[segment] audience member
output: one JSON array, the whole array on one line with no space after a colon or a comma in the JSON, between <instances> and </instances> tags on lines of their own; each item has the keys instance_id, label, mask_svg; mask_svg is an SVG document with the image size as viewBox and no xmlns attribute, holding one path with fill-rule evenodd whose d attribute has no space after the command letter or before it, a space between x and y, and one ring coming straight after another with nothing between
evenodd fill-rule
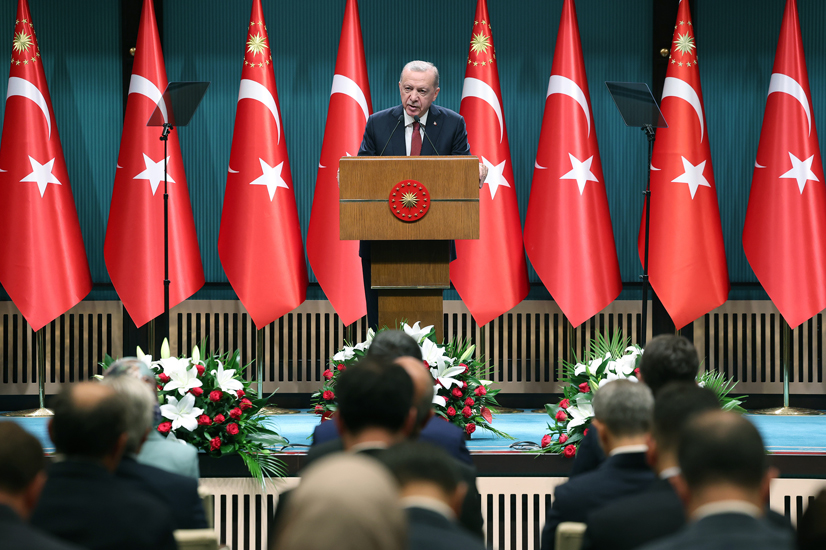
<instances>
[{"instance_id":1,"label":"audience member","mask_svg":"<svg viewBox=\"0 0 826 550\"><path fill-rule=\"evenodd\" d=\"M442 448L452 456L473 467L473 463L464 438L464 432L456 426L432 414L421 430L418 437L420 441L428 442ZM387 363L392 363L397 357L408 356L422 361L421 349L416 341L402 330L386 330L378 333L374 338L368 350L367 356L374 358L378 358ZM334 422L321 422L315 429L313 433L313 447L331 440L338 439L339 435ZM427 404L432 407L432 402Z\"/></svg>"},{"instance_id":2,"label":"audience member","mask_svg":"<svg viewBox=\"0 0 826 550\"><path fill-rule=\"evenodd\" d=\"M457 523L468 487L462 479L457 462L444 451L430 444L418 442L405 442L392 447L378 457L391 471L399 483L403 505L408 518L408 550L483 550L484 546L480 540L472 536Z\"/></svg>"},{"instance_id":3,"label":"audience member","mask_svg":"<svg viewBox=\"0 0 826 550\"><path fill-rule=\"evenodd\" d=\"M808 507L802 517L798 518L797 527L797 542L799 550L823 550L826 546L826 489L824 489L813 499L809 503Z\"/></svg>"},{"instance_id":4,"label":"audience member","mask_svg":"<svg viewBox=\"0 0 826 550\"><path fill-rule=\"evenodd\" d=\"M29 518L37 502L46 479L43 450L38 440L13 421L0 422L0 547L18 550L80 550L80 548L38 531L25 523Z\"/></svg>"},{"instance_id":5,"label":"audience member","mask_svg":"<svg viewBox=\"0 0 826 550\"><path fill-rule=\"evenodd\" d=\"M53 417L49 425L50 436L62 460L51 467L41 498L32 515L32 524L60 538L91 550L119 550L176 549L169 509L163 502L136 492L114 476L128 440L126 406L111 387L95 382L83 382L64 387L52 401Z\"/></svg>"},{"instance_id":6,"label":"audience member","mask_svg":"<svg viewBox=\"0 0 826 550\"><path fill-rule=\"evenodd\" d=\"M771 479L776 473L768 464L768 458L759 432L749 421L736 413L715 411L702 413L690 419L680 435L678 447L678 459L681 472L675 479L675 486L684 503L689 522L683 530L674 535L643 547L648 550L717 550L791 550L794 546L791 533L763 519Z\"/></svg>"},{"instance_id":7,"label":"audience member","mask_svg":"<svg viewBox=\"0 0 826 550\"><path fill-rule=\"evenodd\" d=\"M680 433L687 420L698 413L710 410L719 410L720 406L717 396L711 391L689 382L675 382L662 389L657 395L654 403L652 428L648 443L647 459L649 464L660 478L643 492L617 500L589 514L582 549L587 550L629 550L677 532L685 523L685 513L680 499L671 483L672 478L679 474L677 447Z\"/></svg>"},{"instance_id":8,"label":"audience member","mask_svg":"<svg viewBox=\"0 0 826 550\"><path fill-rule=\"evenodd\" d=\"M377 460L358 454L338 453L318 460L303 473L301 483L292 493L283 513L284 521L270 546L270 550L405 550L407 537L405 517L399 501L398 488L387 470Z\"/></svg>"},{"instance_id":9,"label":"audience member","mask_svg":"<svg viewBox=\"0 0 826 550\"><path fill-rule=\"evenodd\" d=\"M597 469L574 478L556 488L554 501L548 512L546 523L542 533L542 550L552 550L555 545L555 532L558 524L565 521L584 522L588 513L617 499L646 489L656 477L646 462L646 444L654 398L646 385L626 380L616 380L603 385L593 396L594 419L591 424L599 429L600 443L609 456Z\"/></svg>"},{"instance_id":10,"label":"audience member","mask_svg":"<svg viewBox=\"0 0 826 550\"><path fill-rule=\"evenodd\" d=\"M161 500L168 506L172 514L171 518L175 529L199 529L208 527L202 503L198 491L198 481L187 476L178 475L156 467L139 463L136 458L149 433L153 428L153 406L157 401L154 393L141 381L118 370L110 373L108 369L102 383L112 387L124 403L127 415L127 439L123 457L115 473L116 477L128 484L133 490Z\"/></svg>"},{"instance_id":11,"label":"audience member","mask_svg":"<svg viewBox=\"0 0 826 550\"><path fill-rule=\"evenodd\" d=\"M187 476L197 480L199 476L198 450L193 446L183 441L169 440L163 436L155 429L162 420L156 397L153 405L154 416L152 425L153 429L149 433L137 456L137 462L156 467L173 473ZM151 390L153 395L156 396L156 381L155 373L142 361L133 357L127 357L114 362L107 370L106 376L128 374L144 382Z\"/></svg>"},{"instance_id":12,"label":"audience member","mask_svg":"<svg viewBox=\"0 0 826 550\"><path fill-rule=\"evenodd\" d=\"M638 378L648 386L655 397L662 387L671 382L694 382L699 370L699 359L695 348L691 342L683 336L666 334L654 337L645 347L644 352L640 360ZM590 429L585 438L581 441L569 475L573 477L594 469L605 460L605 451L599 446L598 429Z\"/></svg>"}]
</instances>

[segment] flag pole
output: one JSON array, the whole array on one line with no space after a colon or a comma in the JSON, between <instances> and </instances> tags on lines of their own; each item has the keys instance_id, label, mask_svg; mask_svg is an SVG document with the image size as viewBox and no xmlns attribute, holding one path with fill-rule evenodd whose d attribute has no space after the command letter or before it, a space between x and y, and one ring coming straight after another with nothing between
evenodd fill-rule
<instances>
[{"instance_id":1,"label":"flag pole","mask_svg":"<svg viewBox=\"0 0 826 550\"><path fill-rule=\"evenodd\" d=\"M37 376L38 386L39 407L35 409L30 409L6 413L1 416L14 417L48 417L53 416L53 412L45 407L45 389L46 367L46 341L45 336L46 328L44 327L35 332L35 345L37 358L38 372Z\"/></svg>"}]
</instances>

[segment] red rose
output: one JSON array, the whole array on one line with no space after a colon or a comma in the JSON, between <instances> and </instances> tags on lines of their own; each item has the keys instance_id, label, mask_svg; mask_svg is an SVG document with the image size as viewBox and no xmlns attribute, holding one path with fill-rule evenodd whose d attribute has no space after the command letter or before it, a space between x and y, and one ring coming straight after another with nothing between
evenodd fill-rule
<instances>
[{"instance_id":1,"label":"red rose","mask_svg":"<svg viewBox=\"0 0 826 550\"><path fill-rule=\"evenodd\" d=\"M466 433L468 434L472 434L476 429L476 425L473 423L468 423L465 428Z\"/></svg>"},{"instance_id":2,"label":"red rose","mask_svg":"<svg viewBox=\"0 0 826 550\"><path fill-rule=\"evenodd\" d=\"M159 379L161 383L165 384L169 382L170 381L170 377L166 374L164 373L162 373L158 375L158 379Z\"/></svg>"},{"instance_id":3,"label":"red rose","mask_svg":"<svg viewBox=\"0 0 826 550\"><path fill-rule=\"evenodd\" d=\"M634 375L639 376L640 370L639 368L635 368L634 371Z\"/></svg>"},{"instance_id":4,"label":"red rose","mask_svg":"<svg viewBox=\"0 0 826 550\"><path fill-rule=\"evenodd\" d=\"M561 409L556 413L555 418L557 421L562 422L567 421L568 417L565 411Z\"/></svg>"},{"instance_id":5,"label":"red rose","mask_svg":"<svg viewBox=\"0 0 826 550\"><path fill-rule=\"evenodd\" d=\"M570 403L568 399L564 399L560 401L559 406L562 409L567 409L570 405Z\"/></svg>"},{"instance_id":6,"label":"red rose","mask_svg":"<svg viewBox=\"0 0 826 550\"><path fill-rule=\"evenodd\" d=\"M472 411L470 407L467 406L463 408L462 413L465 418L470 418L468 417L472 416Z\"/></svg>"},{"instance_id":7,"label":"red rose","mask_svg":"<svg viewBox=\"0 0 826 550\"><path fill-rule=\"evenodd\" d=\"M314 409L314 413L319 415L323 414L324 407L321 405L315 405Z\"/></svg>"},{"instance_id":8,"label":"red rose","mask_svg":"<svg viewBox=\"0 0 826 550\"><path fill-rule=\"evenodd\" d=\"M213 419L216 424L220 424L224 422L226 420L225 419L224 415L220 414L218 414Z\"/></svg>"},{"instance_id":9,"label":"red rose","mask_svg":"<svg viewBox=\"0 0 826 550\"><path fill-rule=\"evenodd\" d=\"M229 416L236 420L240 418L243 414L241 409L237 407L234 408L229 411Z\"/></svg>"},{"instance_id":10,"label":"red rose","mask_svg":"<svg viewBox=\"0 0 826 550\"><path fill-rule=\"evenodd\" d=\"M547 434L542 437L541 444L541 448L546 448L551 442L551 436Z\"/></svg>"},{"instance_id":11,"label":"red rose","mask_svg":"<svg viewBox=\"0 0 826 550\"><path fill-rule=\"evenodd\" d=\"M583 432L583 437L586 436L587 436L588 430L588 428L586 428Z\"/></svg>"},{"instance_id":12,"label":"red rose","mask_svg":"<svg viewBox=\"0 0 826 550\"><path fill-rule=\"evenodd\" d=\"M212 421L208 415L204 414L203 414L197 417L197 419L198 425L203 426L208 426L212 424Z\"/></svg>"},{"instance_id":13,"label":"red rose","mask_svg":"<svg viewBox=\"0 0 826 550\"><path fill-rule=\"evenodd\" d=\"M244 398L240 401L239 408L242 410L247 410L253 407L253 405L249 399Z\"/></svg>"},{"instance_id":14,"label":"red rose","mask_svg":"<svg viewBox=\"0 0 826 550\"><path fill-rule=\"evenodd\" d=\"M226 430L228 434L232 435L236 435L239 433L239 429L238 425L234 423L231 423L227 425Z\"/></svg>"},{"instance_id":15,"label":"red rose","mask_svg":"<svg viewBox=\"0 0 826 550\"><path fill-rule=\"evenodd\" d=\"M243 390L237 390L236 393L238 399L240 399L244 397L245 395L245 391Z\"/></svg>"},{"instance_id":16,"label":"red rose","mask_svg":"<svg viewBox=\"0 0 826 550\"><path fill-rule=\"evenodd\" d=\"M558 443L561 444L563 444L568 441L569 437L568 438L567 434L561 434L558 439Z\"/></svg>"},{"instance_id":17,"label":"red rose","mask_svg":"<svg viewBox=\"0 0 826 550\"><path fill-rule=\"evenodd\" d=\"M346 370L346 366L344 364L340 364L336 367L338 371L342 371Z\"/></svg>"},{"instance_id":18,"label":"red rose","mask_svg":"<svg viewBox=\"0 0 826 550\"><path fill-rule=\"evenodd\" d=\"M447 408L447 415L452 417L455 416L456 412L455 408L451 406Z\"/></svg>"},{"instance_id":19,"label":"red rose","mask_svg":"<svg viewBox=\"0 0 826 550\"><path fill-rule=\"evenodd\" d=\"M165 435L169 433L171 431L172 427L172 423L167 421L160 424L157 428L158 432Z\"/></svg>"},{"instance_id":20,"label":"red rose","mask_svg":"<svg viewBox=\"0 0 826 550\"><path fill-rule=\"evenodd\" d=\"M197 376L203 376L203 375L205 371L205 367L203 365L197 364L199 365L196 365L197 372Z\"/></svg>"},{"instance_id":21,"label":"red rose","mask_svg":"<svg viewBox=\"0 0 826 550\"><path fill-rule=\"evenodd\" d=\"M333 377L333 373L330 369L326 369L323 373L323 377L328 380L332 379Z\"/></svg>"},{"instance_id":22,"label":"red rose","mask_svg":"<svg viewBox=\"0 0 826 550\"><path fill-rule=\"evenodd\" d=\"M481 397L481 396L485 396L487 392L485 387L480 385L474 390L475 395Z\"/></svg>"},{"instance_id":23,"label":"red rose","mask_svg":"<svg viewBox=\"0 0 826 550\"><path fill-rule=\"evenodd\" d=\"M158 391L162 391L163 390L163 386L162 384L158 384L157 386L156 384L156 387Z\"/></svg>"},{"instance_id":24,"label":"red rose","mask_svg":"<svg viewBox=\"0 0 826 550\"><path fill-rule=\"evenodd\" d=\"M469 368L466 364L462 363L461 363L457 366L463 368L463 374L468 372Z\"/></svg>"},{"instance_id":25,"label":"red rose","mask_svg":"<svg viewBox=\"0 0 826 550\"><path fill-rule=\"evenodd\" d=\"M423 361L423 365L427 368L429 368L429 364L428 361L424 360Z\"/></svg>"},{"instance_id":26,"label":"red rose","mask_svg":"<svg viewBox=\"0 0 826 550\"><path fill-rule=\"evenodd\" d=\"M198 397L202 395L204 390L200 387L194 387L196 388L192 388L189 392L190 393L196 397Z\"/></svg>"},{"instance_id":27,"label":"red rose","mask_svg":"<svg viewBox=\"0 0 826 550\"><path fill-rule=\"evenodd\" d=\"M462 384L462 390L467 389L468 386L466 382L463 381Z\"/></svg>"},{"instance_id":28,"label":"red rose","mask_svg":"<svg viewBox=\"0 0 826 550\"><path fill-rule=\"evenodd\" d=\"M564 448L563 453L566 458L569 458L574 457L577 451L575 446L573 445L568 445Z\"/></svg>"},{"instance_id":29,"label":"red rose","mask_svg":"<svg viewBox=\"0 0 826 550\"><path fill-rule=\"evenodd\" d=\"M210 450L213 451L220 449L222 443L220 437L216 437L210 440Z\"/></svg>"},{"instance_id":30,"label":"red rose","mask_svg":"<svg viewBox=\"0 0 826 550\"><path fill-rule=\"evenodd\" d=\"M327 390L323 392L323 397L326 401L330 401L334 400L335 396L334 392L329 390Z\"/></svg>"},{"instance_id":31,"label":"red rose","mask_svg":"<svg viewBox=\"0 0 826 550\"><path fill-rule=\"evenodd\" d=\"M465 401L465 405L467 406L471 406L474 405L474 400L470 397L468 397Z\"/></svg>"},{"instance_id":32,"label":"red rose","mask_svg":"<svg viewBox=\"0 0 826 550\"><path fill-rule=\"evenodd\" d=\"M223 396L223 393L219 390L213 390L209 395L209 399L214 402L216 402L220 401Z\"/></svg>"},{"instance_id":33,"label":"red rose","mask_svg":"<svg viewBox=\"0 0 826 550\"><path fill-rule=\"evenodd\" d=\"M451 393L452 393L453 397L460 399L462 396L462 392L460 388L456 387L454 387Z\"/></svg>"},{"instance_id":34,"label":"red rose","mask_svg":"<svg viewBox=\"0 0 826 550\"><path fill-rule=\"evenodd\" d=\"M583 382L578 386L580 391L584 393L587 393L591 391L590 384L589 386L588 382Z\"/></svg>"}]
</instances>

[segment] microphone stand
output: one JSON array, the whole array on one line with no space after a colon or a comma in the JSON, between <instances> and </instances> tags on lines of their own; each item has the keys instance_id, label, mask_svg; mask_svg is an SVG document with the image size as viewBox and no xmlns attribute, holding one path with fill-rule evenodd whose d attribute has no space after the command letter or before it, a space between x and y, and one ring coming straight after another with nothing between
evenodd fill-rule
<instances>
[{"instance_id":1,"label":"microphone stand","mask_svg":"<svg viewBox=\"0 0 826 550\"><path fill-rule=\"evenodd\" d=\"M651 124L647 124L641 128L648 140L648 160L647 181L646 188L644 192L645 200L645 209L646 215L644 233L644 250L643 273L640 277L642 281L642 308L641 331L640 345L644 347L647 337L647 321L649 274L649 250L650 228L651 172L651 165L653 154L653 148L655 137L655 130Z\"/></svg>"},{"instance_id":2,"label":"microphone stand","mask_svg":"<svg viewBox=\"0 0 826 550\"><path fill-rule=\"evenodd\" d=\"M168 139L169 135L174 128L172 124L168 123L164 123L162 133L160 139L164 144L164 193L163 197L164 207L164 310L162 324L162 332L167 338L169 335L169 318L170 302L169 291L170 287L169 272L169 215L168 202L169 198L168 191L168 169L167 165L168 155ZM153 337L152 348L154 354L156 350L153 331Z\"/></svg>"}]
</instances>

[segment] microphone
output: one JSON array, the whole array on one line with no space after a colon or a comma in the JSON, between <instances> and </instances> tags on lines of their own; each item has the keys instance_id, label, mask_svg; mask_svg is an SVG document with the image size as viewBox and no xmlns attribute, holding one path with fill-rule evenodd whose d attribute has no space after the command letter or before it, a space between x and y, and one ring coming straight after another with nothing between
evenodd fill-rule
<instances>
[{"instance_id":1,"label":"microphone","mask_svg":"<svg viewBox=\"0 0 826 550\"><path fill-rule=\"evenodd\" d=\"M420 117L416 115L415 114L413 118L415 122L419 122L424 134L434 151L437 157L441 155L439 153L426 131L425 125L422 125L420 121Z\"/></svg>"},{"instance_id":2,"label":"microphone","mask_svg":"<svg viewBox=\"0 0 826 550\"><path fill-rule=\"evenodd\" d=\"M404 118L404 114L403 114L399 116L399 117L396 124L391 132L391 133L386 142L379 155L380 156L382 156L396 130L403 119Z\"/></svg>"}]
</instances>

